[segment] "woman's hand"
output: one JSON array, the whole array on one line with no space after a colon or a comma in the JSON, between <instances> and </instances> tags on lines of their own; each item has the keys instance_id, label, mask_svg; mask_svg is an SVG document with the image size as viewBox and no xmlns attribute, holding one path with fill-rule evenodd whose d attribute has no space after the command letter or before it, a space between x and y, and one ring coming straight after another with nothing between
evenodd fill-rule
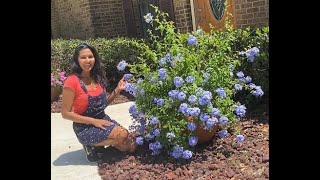
<instances>
[{"instance_id":1,"label":"woman's hand","mask_svg":"<svg viewBox=\"0 0 320 180\"><path fill-rule=\"evenodd\" d=\"M116 88L117 93L119 93L123 90L124 90L127 83L128 82L124 80L124 76L118 83L117 87Z\"/></svg>"},{"instance_id":2,"label":"woman's hand","mask_svg":"<svg viewBox=\"0 0 320 180\"><path fill-rule=\"evenodd\" d=\"M105 130L105 127L113 125L113 123L105 120L103 119L95 119L93 123L92 123L94 126L102 129Z\"/></svg>"}]
</instances>

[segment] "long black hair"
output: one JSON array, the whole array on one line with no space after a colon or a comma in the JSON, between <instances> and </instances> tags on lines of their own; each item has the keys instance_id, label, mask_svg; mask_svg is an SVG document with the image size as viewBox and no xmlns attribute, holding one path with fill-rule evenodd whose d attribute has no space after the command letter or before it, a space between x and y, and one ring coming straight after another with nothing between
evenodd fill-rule
<instances>
[{"instance_id":1,"label":"long black hair","mask_svg":"<svg viewBox=\"0 0 320 180\"><path fill-rule=\"evenodd\" d=\"M99 83L105 88L107 85L107 80L105 74L105 70L104 72L103 66L101 62L100 57L96 49L86 43L80 43L75 49L73 57L73 62L71 66L71 73L77 75L79 78L82 71L82 70L79 64L78 59L80 50L86 49L90 49L92 52L95 59L95 62L90 73L90 77L97 83Z\"/></svg>"}]
</instances>

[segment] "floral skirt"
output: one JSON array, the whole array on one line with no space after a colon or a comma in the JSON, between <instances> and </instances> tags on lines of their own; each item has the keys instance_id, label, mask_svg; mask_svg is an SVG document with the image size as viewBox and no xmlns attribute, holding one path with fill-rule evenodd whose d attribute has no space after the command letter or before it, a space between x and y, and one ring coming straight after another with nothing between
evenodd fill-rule
<instances>
[{"instance_id":1,"label":"floral skirt","mask_svg":"<svg viewBox=\"0 0 320 180\"><path fill-rule=\"evenodd\" d=\"M103 119L105 120L113 123L112 125L105 127L105 130L96 127L90 124L86 124L73 122L73 128L76 135L80 143L84 145L94 145L103 141L104 140L106 140L115 126L120 126L120 124L114 120L112 120L107 114Z\"/></svg>"}]
</instances>

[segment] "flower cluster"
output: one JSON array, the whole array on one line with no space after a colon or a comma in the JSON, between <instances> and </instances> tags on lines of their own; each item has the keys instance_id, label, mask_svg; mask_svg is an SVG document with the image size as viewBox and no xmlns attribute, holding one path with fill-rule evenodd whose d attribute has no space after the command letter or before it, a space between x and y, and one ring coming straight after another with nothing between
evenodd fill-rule
<instances>
[{"instance_id":1,"label":"flower cluster","mask_svg":"<svg viewBox=\"0 0 320 180\"><path fill-rule=\"evenodd\" d=\"M235 71L235 67L240 67L241 62L235 58L234 54L228 47L231 43L232 37L225 37L218 33L205 33L201 29L188 35L176 33L172 22L167 22L164 15L155 6L155 20L151 14L145 16L146 22L153 26L158 25L158 33L153 33L149 30L150 37L156 42L156 46L151 46L146 48L144 53L139 58L155 62L149 66L144 63L138 64L127 64L124 60L119 63L118 70L122 70L128 65L135 78L131 75L126 75L126 79L133 78L136 83L127 83L125 90L135 97L136 103L129 108L129 112L133 120L133 125L128 128L140 134L136 139L137 144L149 143L149 148L152 155L156 155L165 150L170 157L188 159L192 158L194 147L202 141L197 135L199 131L212 132L218 131L218 136L222 138L228 136L227 128L241 118L245 117L246 111L245 105L238 102L234 102L233 98L236 92L245 89L251 89L252 94L258 97L262 96L263 92L260 87L253 84L250 76L245 76L241 70ZM250 62L253 62L252 58L258 55L259 50L257 48L244 53L250 58ZM245 141L245 137L238 133L236 138L237 142L241 142Z\"/></svg>"},{"instance_id":2,"label":"flower cluster","mask_svg":"<svg viewBox=\"0 0 320 180\"><path fill-rule=\"evenodd\" d=\"M61 88L63 85L63 83L66 78L65 72L64 72L59 69L57 69L51 73L51 87L57 88Z\"/></svg>"}]
</instances>

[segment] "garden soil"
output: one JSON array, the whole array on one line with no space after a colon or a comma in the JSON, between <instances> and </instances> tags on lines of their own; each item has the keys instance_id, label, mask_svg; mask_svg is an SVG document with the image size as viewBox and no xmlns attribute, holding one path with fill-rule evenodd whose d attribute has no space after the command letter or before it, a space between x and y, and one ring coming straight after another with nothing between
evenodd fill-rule
<instances>
[{"instance_id":1,"label":"garden soil","mask_svg":"<svg viewBox=\"0 0 320 180\"><path fill-rule=\"evenodd\" d=\"M248 119L243 120L236 124L234 128L228 130L229 134L226 138L215 137L207 143L196 146L192 160L175 160L170 158L164 153L156 156L152 156L146 143L138 148L136 152L131 154L121 152L114 148L110 147L104 149L102 160L98 164L98 172L102 180L121 179L132 179L136 180L159 179L208 179L223 180L227 179L238 180L255 180L269 179L269 117L267 112L259 112L259 116L255 115L248 115ZM112 104L122 103L135 100L127 94L121 93L117 97ZM60 100L56 101L51 104L51 113L59 113L61 109L61 96ZM246 139L242 144L235 141L235 131L239 129Z\"/></svg>"}]
</instances>

